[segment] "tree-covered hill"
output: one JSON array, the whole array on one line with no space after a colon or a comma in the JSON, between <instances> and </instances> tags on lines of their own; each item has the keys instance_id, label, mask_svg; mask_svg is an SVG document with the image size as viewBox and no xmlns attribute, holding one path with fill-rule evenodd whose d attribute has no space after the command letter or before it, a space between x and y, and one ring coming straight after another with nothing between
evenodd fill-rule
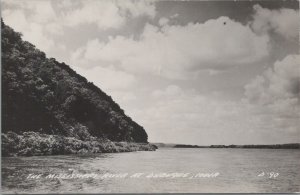
<instances>
[{"instance_id":1,"label":"tree-covered hill","mask_svg":"<svg viewBox=\"0 0 300 195\"><path fill-rule=\"evenodd\" d=\"M20 134L29 131L35 131L40 133L49 134L62 135L83 140L90 136L101 138L106 138L112 141L147 142L147 135L144 129L125 114L118 104L113 101L111 97L107 95L100 89L78 74L67 65L59 62L52 58L47 58L45 54L30 43L22 40L21 34L8 27L1 19L2 67L2 134L10 131Z\"/></svg>"}]
</instances>

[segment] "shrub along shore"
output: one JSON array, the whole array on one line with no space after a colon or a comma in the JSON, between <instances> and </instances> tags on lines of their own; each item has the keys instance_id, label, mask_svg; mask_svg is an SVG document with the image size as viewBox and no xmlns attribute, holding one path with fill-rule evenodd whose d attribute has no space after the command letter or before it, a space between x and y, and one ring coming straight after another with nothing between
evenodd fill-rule
<instances>
[{"instance_id":1,"label":"shrub along shore","mask_svg":"<svg viewBox=\"0 0 300 195\"><path fill-rule=\"evenodd\" d=\"M28 156L51 155L81 154L98 153L116 153L121 152L144 151L154 151L158 148L155 145L147 143L120 142L113 142L107 139L101 138L90 137L84 140L80 140L73 137L66 137L58 135L53 135L43 134L36 132L29 131L19 135L13 132L9 132L5 134L2 134L2 156Z\"/></svg>"}]
</instances>

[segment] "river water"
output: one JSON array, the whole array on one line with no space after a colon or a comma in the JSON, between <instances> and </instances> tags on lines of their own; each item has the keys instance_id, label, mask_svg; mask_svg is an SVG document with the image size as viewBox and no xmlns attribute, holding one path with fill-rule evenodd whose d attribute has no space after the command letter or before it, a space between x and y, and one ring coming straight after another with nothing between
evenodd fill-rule
<instances>
[{"instance_id":1,"label":"river water","mask_svg":"<svg viewBox=\"0 0 300 195\"><path fill-rule=\"evenodd\" d=\"M106 154L86 155L82 156L74 155L46 156L24 157L10 157L2 158L2 193L135 193L198 192L207 192L255 193L266 192L274 193L287 192L300 192L300 150L276 149L210 149L206 148L198 149L171 149L163 148L153 152L137 152ZM61 174L68 175L77 175L77 177L62 177ZM52 177L57 175L57 179Z\"/></svg>"}]
</instances>

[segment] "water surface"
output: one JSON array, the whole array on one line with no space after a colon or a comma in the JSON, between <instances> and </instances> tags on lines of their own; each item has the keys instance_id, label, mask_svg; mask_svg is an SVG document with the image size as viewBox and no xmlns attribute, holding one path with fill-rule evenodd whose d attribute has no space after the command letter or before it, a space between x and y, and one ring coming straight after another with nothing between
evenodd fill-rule
<instances>
[{"instance_id":1,"label":"water surface","mask_svg":"<svg viewBox=\"0 0 300 195\"><path fill-rule=\"evenodd\" d=\"M83 156L71 155L24 157L16 157L2 158L2 189L3 193L125 193L184 192L236 192L252 193L267 192L277 193L284 192L300 192L300 150L278 149L184 149L177 148L175 149L159 149L154 152L141 152L102 154ZM85 174L92 173L100 175L107 173L115 174L124 173L129 174L124 178L100 178L60 179L47 179L45 176L49 174L61 174L59 173L73 174ZM146 178L150 173L187 173L191 176L195 176L198 173L219 173L219 176L211 178L196 178L190 177L180 178ZM32 173L37 174L42 174L42 177L38 179L27 179L28 174ZM144 173L140 178L129 178L133 173ZM278 177L268 178L272 175L279 173Z\"/></svg>"}]
</instances>

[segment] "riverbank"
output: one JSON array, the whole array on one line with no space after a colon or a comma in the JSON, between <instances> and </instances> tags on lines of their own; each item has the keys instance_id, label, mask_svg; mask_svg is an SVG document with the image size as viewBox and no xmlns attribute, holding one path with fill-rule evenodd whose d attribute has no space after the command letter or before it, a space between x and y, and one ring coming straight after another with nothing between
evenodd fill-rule
<instances>
[{"instance_id":1,"label":"riverbank","mask_svg":"<svg viewBox=\"0 0 300 195\"><path fill-rule=\"evenodd\" d=\"M21 135L11 132L1 135L2 139L2 156L30 156L53 155L80 154L99 153L115 153L122 152L145 151L154 151L158 148L155 145L146 143L118 142L113 142L107 139L91 137L85 140L80 140L73 137L65 137L57 135L53 135L43 134L36 132L25 132Z\"/></svg>"}]
</instances>

